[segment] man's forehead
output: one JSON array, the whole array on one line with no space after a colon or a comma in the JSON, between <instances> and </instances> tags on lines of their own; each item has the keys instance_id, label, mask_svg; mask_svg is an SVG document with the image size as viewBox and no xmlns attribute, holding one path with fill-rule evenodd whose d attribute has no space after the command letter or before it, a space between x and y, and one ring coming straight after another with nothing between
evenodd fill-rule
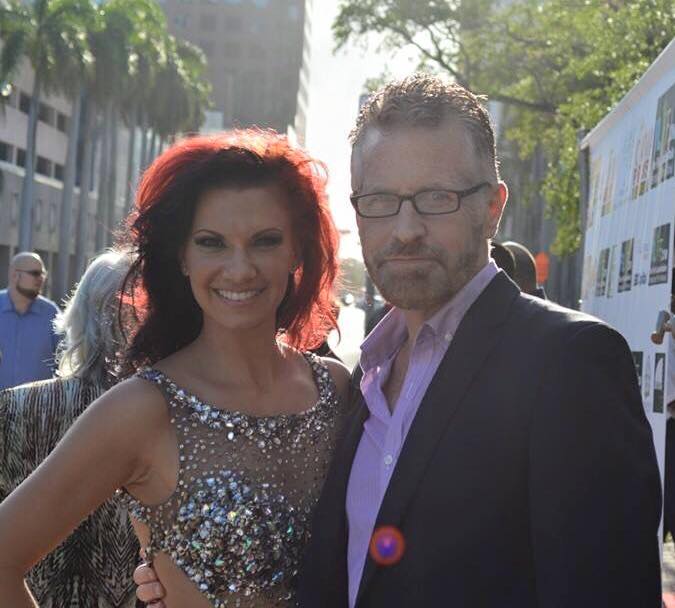
<instances>
[{"instance_id":1,"label":"man's forehead","mask_svg":"<svg viewBox=\"0 0 675 608\"><path fill-rule=\"evenodd\" d=\"M480 162L474 148L471 137L466 127L457 120L448 118L436 126L401 125L385 130L372 126L367 128L352 150L351 165L352 189L358 192L367 176L371 176L374 165L387 170L392 157L401 158L409 156L415 161L415 147L410 147L411 139L421 135L425 150L432 148L444 158L451 148L462 153L455 152L455 160L443 164L443 176L450 179L461 179L468 172L473 174ZM444 162L439 156L434 155L434 161Z\"/></svg>"}]
</instances>

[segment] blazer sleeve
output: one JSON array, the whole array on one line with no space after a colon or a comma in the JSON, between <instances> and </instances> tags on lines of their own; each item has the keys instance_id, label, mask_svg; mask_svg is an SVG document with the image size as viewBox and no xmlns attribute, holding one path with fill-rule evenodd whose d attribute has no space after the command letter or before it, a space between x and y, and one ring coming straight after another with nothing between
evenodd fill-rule
<instances>
[{"instance_id":1,"label":"blazer sleeve","mask_svg":"<svg viewBox=\"0 0 675 608\"><path fill-rule=\"evenodd\" d=\"M563 341L551 345L556 351L542 376L532 416L529 452L529 487L531 531L539 608L575 608L583 606L598 608L661 608L660 565L657 536L661 509L660 479L650 427L644 412L632 357L626 342L616 331L599 323L574 324Z\"/></svg>"}]
</instances>

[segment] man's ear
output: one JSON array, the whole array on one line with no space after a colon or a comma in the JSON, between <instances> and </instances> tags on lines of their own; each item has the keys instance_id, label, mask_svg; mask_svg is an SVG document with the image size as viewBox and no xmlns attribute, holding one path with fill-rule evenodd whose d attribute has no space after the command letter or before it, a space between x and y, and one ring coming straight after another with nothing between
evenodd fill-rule
<instances>
[{"instance_id":1,"label":"man's ear","mask_svg":"<svg viewBox=\"0 0 675 608\"><path fill-rule=\"evenodd\" d=\"M496 236L508 197L508 188L505 182L499 181L495 190L492 194L488 204L488 215L486 225L487 234L485 236L488 238L493 238Z\"/></svg>"}]
</instances>

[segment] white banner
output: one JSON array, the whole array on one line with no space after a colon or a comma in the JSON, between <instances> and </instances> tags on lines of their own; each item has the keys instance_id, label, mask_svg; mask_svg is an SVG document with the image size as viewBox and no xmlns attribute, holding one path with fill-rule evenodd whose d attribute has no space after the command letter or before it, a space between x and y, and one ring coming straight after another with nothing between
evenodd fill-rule
<instances>
[{"instance_id":1,"label":"white banner","mask_svg":"<svg viewBox=\"0 0 675 608\"><path fill-rule=\"evenodd\" d=\"M630 345L639 378L645 410L653 430L659 465L663 473L666 404L675 399L672 389L668 387L669 366L675 366L675 356L669 356L673 339L667 333L662 345L653 344L649 336L654 330L658 310L670 311L675 227L675 40L650 67L639 82L620 103L582 142L582 148L588 148L590 162L589 195L584 242L584 265L582 283L582 310L603 319L621 332Z\"/></svg>"}]
</instances>

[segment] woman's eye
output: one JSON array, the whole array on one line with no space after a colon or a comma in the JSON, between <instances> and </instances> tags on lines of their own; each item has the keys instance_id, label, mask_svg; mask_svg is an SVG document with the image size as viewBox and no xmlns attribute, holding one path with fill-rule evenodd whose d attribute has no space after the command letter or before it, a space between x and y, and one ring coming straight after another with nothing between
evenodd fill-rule
<instances>
[{"instance_id":1,"label":"woman's eye","mask_svg":"<svg viewBox=\"0 0 675 608\"><path fill-rule=\"evenodd\" d=\"M255 245L263 247L273 247L279 245L282 241L282 237L279 235L268 235L260 237L255 240Z\"/></svg>"},{"instance_id":2,"label":"woman's eye","mask_svg":"<svg viewBox=\"0 0 675 608\"><path fill-rule=\"evenodd\" d=\"M223 240L217 237L207 236L202 237L195 238L195 243L199 246L207 248L214 248L223 247Z\"/></svg>"}]
</instances>

